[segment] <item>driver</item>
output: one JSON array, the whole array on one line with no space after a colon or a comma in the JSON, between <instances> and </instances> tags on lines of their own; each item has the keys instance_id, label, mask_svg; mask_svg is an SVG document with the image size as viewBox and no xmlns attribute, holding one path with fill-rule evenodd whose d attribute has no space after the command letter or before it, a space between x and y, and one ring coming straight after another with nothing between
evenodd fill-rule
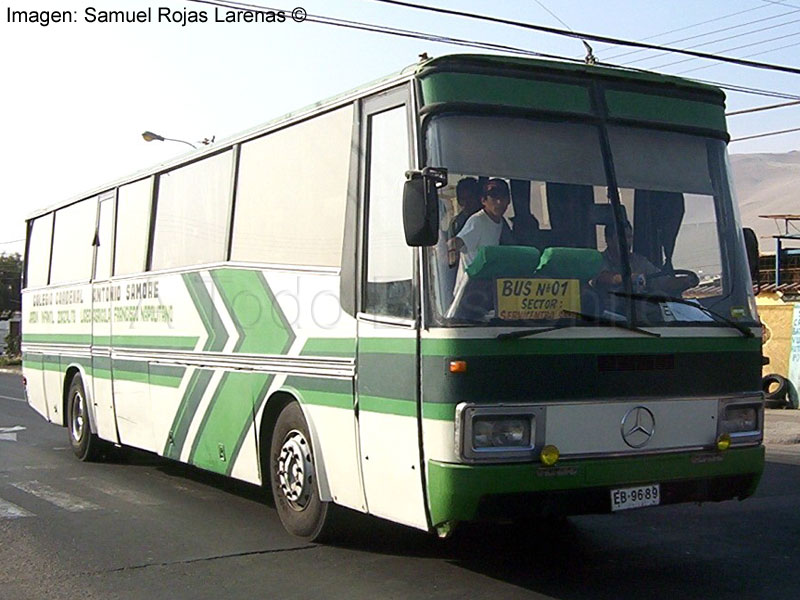
<instances>
[{"instance_id":1,"label":"driver","mask_svg":"<svg viewBox=\"0 0 800 600\"><path fill-rule=\"evenodd\" d=\"M641 293L647 290L658 291L672 295L679 295L685 290L696 286L699 282L695 274L679 277L669 272L661 271L646 258L632 251L633 237L632 225L626 220L624 226L632 283L632 293ZM605 239L607 247L602 253L603 260L601 272L595 278L594 285L600 288L613 291L620 291L624 290L622 272L621 254L614 226L608 225L605 228Z\"/></svg>"},{"instance_id":2,"label":"driver","mask_svg":"<svg viewBox=\"0 0 800 600\"><path fill-rule=\"evenodd\" d=\"M604 288L617 291L622 290L623 286L621 254L615 228L611 225L605 225L605 236L606 248L602 253L603 260L601 272L595 277L595 285ZM633 292L639 293L644 291L647 283L647 277L660 271L644 257L632 251L633 236L632 227L626 219L624 226L626 242L629 252L628 257L631 273Z\"/></svg>"}]
</instances>

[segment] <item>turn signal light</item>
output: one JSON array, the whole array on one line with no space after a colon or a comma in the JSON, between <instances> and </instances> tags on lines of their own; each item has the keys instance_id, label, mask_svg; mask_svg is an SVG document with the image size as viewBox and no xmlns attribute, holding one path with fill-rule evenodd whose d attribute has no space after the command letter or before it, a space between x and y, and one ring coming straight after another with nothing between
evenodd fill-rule
<instances>
[{"instance_id":1,"label":"turn signal light","mask_svg":"<svg viewBox=\"0 0 800 600\"><path fill-rule=\"evenodd\" d=\"M731 443L731 438L729 434L725 433L725 434L720 435L717 441L717 446L718 450L722 451L729 450Z\"/></svg>"},{"instance_id":2,"label":"turn signal light","mask_svg":"<svg viewBox=\"0 0 800 600\"><path fill-rule=\"evenodd\" d=\"M558 461L560 456L560 452L556 446L552 445L547 445L542 448L540 456L540 461L546 466L552 466Z\"/></svg>"},{"instance_id":3,"label":"turn signal light","mask_svg":"<svg viewBox=\"0 0 800 600\"><path fill-rule=\"evenodd\" d=\"M449 371L452 373L465 373L467 370L467 362L462 360L453 360L455 361L450 361L449 366Z\"/></svg>"}]
</instances>

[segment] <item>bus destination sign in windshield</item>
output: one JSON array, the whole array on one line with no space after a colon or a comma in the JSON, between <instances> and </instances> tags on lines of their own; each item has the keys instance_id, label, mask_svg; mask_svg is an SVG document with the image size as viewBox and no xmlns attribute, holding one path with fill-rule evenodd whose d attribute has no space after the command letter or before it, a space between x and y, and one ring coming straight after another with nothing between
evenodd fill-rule
<instances>
[{"instance_id":1,"label":"bus destination sign in windshield","mask_svg":"<svg viewBox=\"0 0 800 600\"><path fill-rule=\"evenodd\" d=\"M497 316L504 320L519 320L556 319L564 315L564 311L580 312L581 307L579 279L560 279L500 278L496 280L497 308Z\"/></svg>"}]
</instances>

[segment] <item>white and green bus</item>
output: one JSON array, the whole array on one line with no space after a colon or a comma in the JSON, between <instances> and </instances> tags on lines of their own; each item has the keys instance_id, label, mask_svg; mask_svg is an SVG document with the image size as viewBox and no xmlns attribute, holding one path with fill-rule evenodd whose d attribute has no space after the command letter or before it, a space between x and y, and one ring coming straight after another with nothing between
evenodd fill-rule
<instances>
[{"instance_id":1,"label":"white and green bus","mask_svg":"<svg viewBox=\"0 0 800 600\"><path fill-rule=\"evenodd\" d=\"M28 218L23 300L23 364L28 403L50 422L66 427L73 450L80 460L97 459L107 444L134 447L271 489L280 518L291 534L319 540L330 532L340 506L446 536L461 521L615 511L678 502L741 499L753 494L763 469L760 325L755 309L746 245L727 168L724 96L720 90L686 80L622 69L494 56L455 55L425 61L392 76L41 211ZM460 198L459 189L470 187L473 198Z\"/></svg>"}]
</instances>

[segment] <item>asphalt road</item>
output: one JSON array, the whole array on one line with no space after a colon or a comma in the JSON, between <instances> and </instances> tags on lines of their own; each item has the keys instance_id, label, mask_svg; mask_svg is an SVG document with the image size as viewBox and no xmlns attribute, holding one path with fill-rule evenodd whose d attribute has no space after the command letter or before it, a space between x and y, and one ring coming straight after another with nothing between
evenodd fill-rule
<instances>
[{"instance_id":1,"label":"asphalt road","mask_svg":"<svg viewBox=\"0 0 800 600\"><path fill-rule=\"evenodd\" d=\"M447 543L402 527L363 517L356 519L352 537L336 546L305 545L284 533L275 514L258 488L230 481L143 453L130 453L103 463L80 463L72 456L64 429L46 423L23 402L19 376L0 374L0 599L47 598L268 598L272 599L361 598L538 598L581 599L792 598L800 595L800 573L794 569L800 556L800 460L789 456L770 458L758 494L745 502L663 507L610 515L573 518L565 523L527 527L471 525Z\"/></svg>"}]
</instances>

